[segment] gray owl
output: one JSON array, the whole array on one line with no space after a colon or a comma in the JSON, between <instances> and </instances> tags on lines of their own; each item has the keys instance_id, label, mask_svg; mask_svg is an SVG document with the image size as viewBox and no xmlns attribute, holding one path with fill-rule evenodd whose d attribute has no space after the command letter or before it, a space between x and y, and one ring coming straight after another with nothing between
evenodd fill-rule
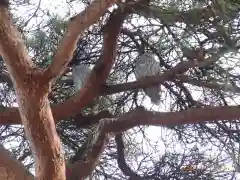
<instances>
[{"instance_id":1,"label":"gray owl","mask_svg":"<svg viewBox=\"0 0 240 180\"><path fill-rule=\"evenodd\" d=\"M155 59L153 54L148 52L146 53L145 53L136 59L136 65L135 74L136 80L139 80L143 78L143 77L152 76L156 75L161 73L161 67L160 67L158 62ZM147 87L149 88L144 89L145 94L151 99L151 102L157 105L160 103L161 97L160 92L161 94L161 85L156 85L158 86Z\"/></svg>"},{"instance_id":2,"label":"gray owl","mask_svg":"<svg viewBox=\"0 0 240 180\"><path fill-rule=\"evenodd\" d=\"M76 91L78 91L85 86L85 84L90 76L91 70L89 66L85 64L79 64L75 66L74 67L72 70L72 74L74 86ZM105 97L98 97L90 104L90 108L95 112L99 112L97 111L104 109L104 107L110 104L110 101Z\"/></svg>"},{"instance_id":3,"label":"gray owl","mask_svg":"<svg viewBox=\"0 0 240 180\"><path fill-rule=\"evenodd\" d=\"M82 64L81 64L74 66L74 67L72 71L73 80L74 86L76 91L78 91L83 87L84 87L85 84L88 79L89 76L91 72L91 70L88 65Z\"/></svg>"}]
</instances>

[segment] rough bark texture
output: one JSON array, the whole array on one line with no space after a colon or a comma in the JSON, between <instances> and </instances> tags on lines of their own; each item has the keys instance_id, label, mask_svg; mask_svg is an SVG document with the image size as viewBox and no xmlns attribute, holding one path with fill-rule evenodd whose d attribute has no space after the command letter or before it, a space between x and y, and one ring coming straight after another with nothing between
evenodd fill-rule
<instances>
[{"instance_id":1,"label":"rough bark texture","mask_svg":"<svg viewBox=\"0 0 240 180\"><path fill-rule=\"evenodd\" d=\"M77 40L83 31L100 18L100 17L114 1L96 0L84 11L73 19L70 23L68 31L59 47L53 62L48 69L44 72L36 69L27 51L20 34L14 25L7 6L0 6L0 35L1 39L0 46L0 51L9 71L16 93L19 113L27 136L31 143L31 148L35 156L35 170L36 178L44 180L49 179L65 180L65 162L61 146L60 140L57 134L54 120L48 99L48 95L51 89L51 84L65 69L72 56L75 49ZM111 65L108 65L109 71L112 66L112 62ZM105 80L108 74L108 72L105 76ZM96 76L93 80L96 81Z\"/></svg>"},{"instance_id":2,"label":"rough bark texture","mask_svg":"<svg viewBox=\"0 0 240 180\"><path fill-rule=\"evenodd\" d=\"M104 31L103 35L104 37L103 54L96 64L85 87L80 92L80 99L84 102L88 102L100 92L101 85L105 83L111 69L116 58L116 54L117 42L121 27L125 17L128 13L125 11L115 11L109 18ZM109 140L110 135L100 130L98 139L92 147L90 152L88 152L86 157L86 161L82 162L77 162L71 167L72 171L72 176L76 179L82 179L86 177L93 171L97 164L99 157L103 151ZM81 107L77 106L78 110L84 107L84 103ZM62 111L61 109L56 112Z\"/></svg>"},{"instance_id":3,"label":"rough bark texture","mask_svg":"<svg viewBox=\"0 0 240 180\"><path fill-rule=\"evenodd\" d=\"M2 40L0 46L0 50L11 76L16 92L20 115L27 137L31 142L31 147L35 156L36 164L36 175L38 179L65 179L65 165L64 158L62 153L60 140L57 134L54 121L48 99L47 99L50 88L49 84L43 79L41 73L35 69L32 61L27 53L27 51L20 34L14 26L10 15L7 8L3 7L0 10L0 21L1 25L0 32Z\"/></svg>"},{"instance_id":4,"label":"rough bark texture","mask_svg":"<svg viewBox=\"0 0 240 180\"><path fill-rule=\"evenodd\" d=\"M58 48L57 52L53 59L53 62L46 71L44 75L47 79L52 79L54 80L64 72L68 64L71 59L77 43L80 36L88 27L98 21L101 16L106 12L107 8L111 6L114 3L118 1L119 0L95 0L82 12L78 15L73 18L72 19L69 24L68 29L59 47Z\"/></svg>"}]
</instances>

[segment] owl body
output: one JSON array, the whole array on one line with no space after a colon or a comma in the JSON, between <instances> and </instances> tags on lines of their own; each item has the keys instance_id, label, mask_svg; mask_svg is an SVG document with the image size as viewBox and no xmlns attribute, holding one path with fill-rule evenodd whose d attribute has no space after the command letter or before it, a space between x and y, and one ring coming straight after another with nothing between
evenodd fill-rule
<instances>
[{"instance_id":1,"label":"owl body","mask_svg":"<svg viewBox=\"0 0 240 180\"><path fill-rule=\"evenodd\" d=\"M82 64L78 65L76 65L72 70L72 75L74 86L76 91L78 91L85 86L86 83L90 75L91 71L91 70L88 65ZM108 108L110 106L110 102L107 97L98 97L90 104L90 108L95 112L99 112L97 111L102 110Z\"/></svg>"},{"instance_id":2,"label":"owl body","mask_svg":"<svg viewBox=\"0 0 240 180\"><path fill-rule=\"evenodd\" d=\"M136 59L136 63L135 76L137 80L139 80L145 77L149 76L153 76L161 73L161 69L158 62L155 59L152 53L145 53ZM157 105L160 103L161 97L160 92L161 94L161 87L162 86L159 85L150 87L144 89L145 94L151 99L151 102Z\"/></svg>"},{"instance_id":3,"label":"owl body","mask_svg":"<svg viewBox=\"0 0 240 180\"><path fill-rule=\"evenodd\" d=\"M91 72L91 70L87 65L81 64L79 65L77 65L73 68L72 73L74 86L76 91L79 91L82 87L83 89L83 87L88 79Z\"/></svg>"}]
</instances>

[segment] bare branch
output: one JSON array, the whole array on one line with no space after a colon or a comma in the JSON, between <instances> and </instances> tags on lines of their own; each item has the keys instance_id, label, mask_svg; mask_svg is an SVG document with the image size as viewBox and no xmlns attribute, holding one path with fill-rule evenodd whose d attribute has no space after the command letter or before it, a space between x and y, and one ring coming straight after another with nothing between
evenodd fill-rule
<instances>
[{"instance_id":1,"label":"bare branch","mask_svg":"<svg viewBox=\"0 0 240 180\"><path fill-rule=\"evenodd\" d=\"M185 75L179 75L177 78L183 82L200 87L205 87L211 89L221 90L227 92L240 93L240 89L237 85L225 84L223 83L221 84L216 81L213 80L209 82L208 81L198 80L192 78Z\"/></svg>"},{"instance_id":2,"label":"bare branch","mask_svg":"<svg viewBox=\"0 0 240 180\"><path fill-rule=\"evenodd\" d=\"M70 168L71 174L72 175L70 178L75 177L73 178L81 180L79 179L85 178L94 170L97 165L99 158L101 154L104 150L109 141L109 140L112 136L112 134L108 133L105 132L105 126L104 121L105 123L104 119L102 122L104 123L100 124L100 128L98 137L95 143L93 144L92 145L91 150L88 151L86 157L84 161L78 161Z\"/></svg>"},{"instance_id":3,"label":"bare branch","mask_svg":"<svg viewBox=\"0 0 240 180\"><path fill-rule=\"evenodd\" d=\"M110 86L106 86L101 89L101 94L106 95L124 91L137 89L141 88L145 88L151 86L161 84L168 80L170 80L177 77L176 76L176 75L181 74L190 69L188 68L195 67L197 64L193 61L189 61L187 62L182 62L177 65L173 68L168 71L164 72L163 74L149 77L144 78L141 80L131 82L127 83L119 84Z\"/></svg>"},{"instance_id":4,"label":"bare branch","mask_svg":"<svg viewBox=\"0 0 240 180\"><path fill-rule=\"evenodd\" d=\"M208 19L214 16L213 15L211 12L211 8L210 10L209 7L198 8L194 8L187 11L180 11L176 9L163 9L162 7L158 6L153 6L154 5L151 6L136 10L135 13L146 18L155 18L160 20L167 24L172 24L178 22L183 22L187 24L190 24L197 25L202 23L202 20L206 21L210 20ZM236 9L232 8L231 11L233 13L237 13L238 11L236 7ZM218 11L217 10L217 16L218 14L223 12Z\"/></svg>"},{"instance_id":5,"label":"bare branch","mask_svg":"<svg viewBox=\"0 0 240 180\"><path fill-rule=\"evenodd\" d=\"M127 130L134 127L142 125L163 126L173 126L187 124L193 124L206 122L210 122L222 120L226 120L230 121L240 118L240 111L239 113L240 107L238 106L231 106L229 107L221 106L219 107L215 107L195 108L191 108L187 110L178 112L156 112L148 111L143 108L138 108L118 118L114 121L108 121L106 128L106 132L119 133Z\"/></svg>"},{"instance_id":6,"label":"bare branch","mask_svg":"<svg viewBox=\"0 0 240 180\"><path fill-rule=\"evenodd\" d=\"M127 164L125 158L124 149L124 145L122 135L122 133L115 135L115 140L117 147L117 160L119 168L121 169L124 174L124 175L129 176L131 180L144 180L144 178L143 178L132 170Z\"/></svg>"},{"instance_id":7,"label":"bare branch","mask_svg":"<svg viewBox=\"0 0 240 180\"><path fill-rule=\"evenodd\" d=\"M5 180L32 180L34 179L33 175L29 173L23 165L13 157L11 155L1 144L0 147L0 179Z\"/></svg>"},{"instance_id":8,"label":"bare branch","mask_svg":"<svg viewBox=\"0 0 240 180\"><path fill-rule=\"evenodd\" d=\"M55 79L61 75L65 70L72 57L73 53L76 48L76 45L81 35L88 27L96 22L106 11L110 6L116 2L118 1L116 0L95 0L82 12L73 18L72 19L69 24L68 29L60 44L51 64L46 70L44 75L48 80Z\"/></svg>"}]
</instances>

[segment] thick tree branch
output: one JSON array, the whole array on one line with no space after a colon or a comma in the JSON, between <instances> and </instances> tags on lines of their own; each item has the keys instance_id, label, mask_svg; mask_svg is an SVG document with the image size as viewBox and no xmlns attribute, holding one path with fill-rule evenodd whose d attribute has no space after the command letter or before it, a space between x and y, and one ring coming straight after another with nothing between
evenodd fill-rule
<instances>
[{"instance_id":1,"label":"thick tree branch","mask_svg":"<svg viewBox=\"0 0 240 180\"><path fill-rule=\"evenodd\" d=\"M162 7L158 6L152 6L154 5L147 7L139 9L136 10L135 13L146 18L153 18L158 19L169 25L178 22L183 22L187 24L191 24L196 25L202 24L203 21L207 21L211 18L213 17L212 10L213 7L209 8L209 7L198 8L194 8L187 11L180 11L176 9L163 9ZM229 15L230 14L236 14L238 13L238 9L233 7L230 9L231 8L226 9L230 11ZM216 15L221 16L222 12L217 9L215 10L216 14Z\"/></svg>"},{"instance_id":2,"label":"thick tree branch","mask_svg":"<svg viewBox=\"0 0 240 180\"><path fill-rule=\"evenodd\" d=\"M117 41L122 24L127 13L118 13L114 12L114 14L109 18L108 22L105 26L103 36L104 36L103 51L102 55L96 64L91 73L87 83L84 88L83 88L71 98L58 105L53 107L52 109L55 119L63 119L68 118L70 114L72 115L76 114L80 112L82 108L95 98L99 93L101 85L104 84L107 78L115 60L116 53Z\"/></svg>"},{"instance_id":3,"label":"thick tree branch","mask_svg":"<svg viewBox=\"0 0 240 180\"><path fill-rule=\"evenodd\" d=\"M229 120L229 121L240 118L240 110L239 106L232 106L226 107L219 106L215 107L193 108L184 111L176 112L169 112L165 113L161 112L148 112L144 111L142 112L138 112L140 113L137 117L144 117L147 115L147 119L154 117L153 114L157 115L161 120L154 122L156 123L160 123L157 125L162 126L187 124L191 124L199 123L207 121ZM9 125L10 124L18 124L21 122L17 121L18 118L19 120L19 115L15 108L10 109L5 113L1 113L0 124L4 125L5 124ZM149 125L156 125L151 123L153 121L149 121ZM12 121L11 121L11 117L12 118L17 119ZM137 125L135 126L140 125L142 124L136 124ZM142 121L140 122L146 122L144 121L146 120ZM141 114L146 115L142 116ZM85 120L82 121L86 122ZM131 113L133 113L132 110ZM109 118L109 116L106 117Z\"/></svg>"},{"instance_id":4,"label":"thick tree branch","mask_svg":"<svg viewBox=\"0 0 240 180\"><path fill-rule=\"evenodd\" d=\"M124 175L129 176L131 180L144 180L144 178L143 178L132 170L128 165L126 162L125 158L124 149L124 144L122 136L122 133L120 133L115 136L115 140L117 147L117 159L118 165L121 170L124 174Z\"/></svg>"},{"instance_id":5,"label":"thick tree branch","mask_svg":"<svg viewBox=\"0 0 240 180\"><path fill-rule=\"evenodd\" d=\"M132 111L118 118L114 121L109 121L106 126L106 132L119 133L140 125L164 126L171 126L189 124L193 124L207 122L212 122L222 120L235 120L240 118L240 106L233 106L229 107L221 106L219 107L215 107L195 108L191 108L187 110L178 112L156 112L148 111L143 108L139 108Z\"/></svg>"},{"instance_id":6,"label":"thick tree branch","mask_svg":"<svg viewBox=\"0 0 240 180\"><path fill-rule=\"evenodd\" d=\"M162 84L166 81L170 81L174 79L178 79L184 82L194 85L198 86L202 86L213 89L219 89L227 91L231 91L231 89L227 89L222 85L212 82L202 82L194 80L186 76L181 74L188 70L189 68L197 66L201 66L201 64L196 64L193 60L192 61L180 63L173 68L160 75L145 78L141 80L127 83L120 84L109 86L104 86L100 89L101 91L101 95L111 94L129 90L131 90L148 87L151 85ZM71 100L67 100L67 103L65 102L61 104L55 105L54 115L55 123L65 118L72 116L79 113L80 109L79 108L83 107L80 101L76 101L75 98L80 97L78 92ZM6 108L6 110L0 113L0 124L5 125L13 124L17 124L21 123L20 120L19 113L17 112L17 108ZM88 124L86 120L90 118L80 118L82 119L78 126L82 126L81 124ZM240 92L236 88L234 92ZM56 110L61 108L61 111ZM205 60L203 63L205 64Z\"/></svg>"},{"instance_id":7,"label":"thick tree branch","mask_svg":"<svg viewBox=\"0 0 240 180\"><path fill-rule=\"evenodd\" d=\"M60 44L51 64L45 72L44 77L49 80L54 78L55 79L61 75L65 70L66 69L68 64L72 58L73 52L75 51L77 43L81 35L89 26L93 24L105 13L108 8L116 2L119 0L94 0L85 10L73 18L72 19L69 24L68 29Z\"/></svg>"},{"instance_id":8,"label":"thick tree branch","mask_svg":"<svg viewBox=\"0 0 240 180\"><path fill-rule=\"evenodd\" d=\"M49 83L45 83L45 79L41 77L42 72L34 68L33 62L28 54L21 37L14 24L7 7L3 6L0 6L0 34L1 38L0 47L1 54L7 66L7 68L10 73L12 81L13 82L19 107L18 109L20 114L21 119L27 137L31 142L31 149L35 157L36 167L35 165L36 172L35 170L36 175L39 180L48 179L57 179L61 180L65 179L65 163L60 140L57 134L53 117L48 99L48 95L50 88Z\"/></svg>"},{"instance_id":9,"label":"thick tree branch","mask_svg":"<svg viewBox=\"0 0 240 180\"><path fill-rule=\"evenodd\" d=\"M126 91L133 90L141 88L144 88L155 85L162 84L166 81L172 81L177 79L184 83L187 83L195 86L208 88L210 89L221 90L225 92L227 92L240 93L240 89L237 85L233 86L230 84L225 84L223 83L221 84L216 81L209 81L211 82L200 80L194 79L185 75L180 75L174 76L176 75L169 73L172 72L171 70L166 72L161 75L151 76L144 78L140 80L127 83L117 84L118 85L104 86L101 90L101 95L107 95L121 92Z\"/></svg>"},{"instance_id":10,"label":"thick tree branch","mask_svg":"<svg viewBox=\"0 0 240 180\"><path fill-rule=\"evenodd\" d=\"M178 64L174 67L168 71L164 72L163 74L149 77L144 78L140 80L122 84L120 84L109 86L102 87L101 92L103 95L111 94L124 91L137 89L141 88L145 88L151 86L161 84L168 80L170 80L177 77L176 76L176 75L181 74L185 72L191 68L196 66L197 64L193 61L190 61L186 62L182 62Z\"/></svg>"},{"instance_id":11,"label":"thick tree branch","mask_svg":"<svg viewBox=\"0 0 240 180\"><path fill-rule=\"evenodd\" d=\"M99 134L97 139L96 142L93 143L92 146L91 150L88 151L86 157L84 161L79 161L70 167L71 174L70 179L74 179L81 180L84 178L85 178L94 170L97 165L99 158L101 154L104 150L109 141L109 140L112 136L112 134L110 133L106 133L105 130L105 122L103 118L102 123L100 122Z\"/></svg>"},{"instance_id":12,"label":"thick tree branch","mask_svg":"<svg viewBox=\"0 0 240 180\"><path fill-rule=\"evenodd\" d=\"M219 53L211 57L205 59L201 59L203 58L197 56L195 60L190 60L186 62L181 62L171 69L167 71L160 75L153 76L144 78L142 80L126 83L108 86L103 87L101 90L101 95L113 94L116 93L129 90L133 90L141 88L144 88L155 85L162 84L166 81L170 81L174 80L178 78L187 81L186 77L185 77L181 75L191 68L198 67L205 67L212 63L216 62L220 57L227 50L226 48L222 48ZM233 91L233 89L231 88L223 88L220 84L218 87L225 90L226 91ZM206 86L211 87L217 87L212 85L206 84ZM188 82L193 84L193 81L191 81L188 78ZM234 92L236 92L239 90L235 87ZM194 85L197 85L196 81Z\"/></svg>"},{"instance_id":13,"label":"thick tree branch","mask_svg":"<svg viewBox=\"0 0 240 180\"><path fill-rule=\"evenodd\" d=\"M20 33L19 33L17 29L14 25L12 18L9 11L8 12L8 8L4 6L0 6L0 26L1 24L0 31L1 36L0 47L0 53L8 67L8 69L10 73L14 80L15 81L22 81L26 79L31 72L34 66L33 62L31 60L30 56L28 55L26 46L25 46Z\"/></svg>"},{"instance_id":14,"label":"thick tree branch","mask_svg":"<svg viewBox=\"0 0 240 180\"><path fill-rule=\"evenodd\" d=\"M91 172L92 168L96 166L97 161L104 148L108 142L109 138L116 134L116 135L134 127L143 125L164 126L168 127L169 126L188 124L196 123L209 122L219 120L232 120L236 119L240 117L240 107L236 106L231 107L215 107L195 108L189 109L185 111L175 112L154 112L148 111L143 108L137 108L126 114L118 118L104 119L100 120L101 127L100 134L97 141L94 145L91 151L88 152L88 157L89 161L80 162L80 161L74 164L71 171L76 178L80 179L87 176ZM128 175L137 179L142 179L127 168L124 170L125 166L121 160L121 167ZM80 171L84 168L84 172ZM121 148L118 143L118 148ZM118 152L121 153L119 149Z\"/></svg>"},{"instance_id":15,"label":"thick tree branch","mask_svg":"<svg viewBox=\"0 0 240 180\"><path fill-rule=\"evenodd\" d=\"M22 164L13 157L11 155L1 144L0 147L0 179L3 180L32 180L34 179L33 175L30 174Z\"/></svg>"}]
</instances>

